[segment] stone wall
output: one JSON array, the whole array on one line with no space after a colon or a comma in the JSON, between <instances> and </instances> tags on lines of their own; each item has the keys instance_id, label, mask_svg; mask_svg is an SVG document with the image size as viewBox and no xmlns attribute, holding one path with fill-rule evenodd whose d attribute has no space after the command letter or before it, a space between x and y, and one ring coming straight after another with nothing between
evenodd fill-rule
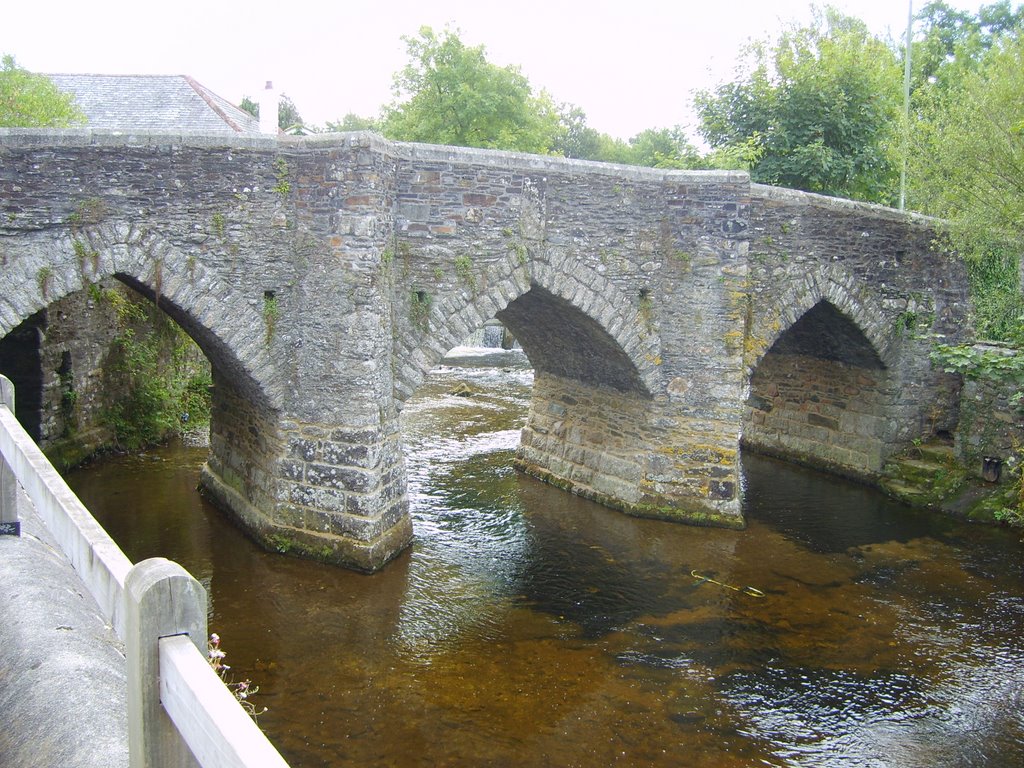
<instances>
[{"instance_id":1,"label":"stone wall","mask_svg":"<svg viewBox=\"0 0 1024 768\"><path fill-rule=\"evenodd\" d=\"M418 147L400 150L396 239L387 273L398 288L394 297L396 396L401 403L447 350L495 315L519 341L542 382L552 382L552 401L541 393L534 399L520 464L539 477L635 513L740 525L736 439L742 410L735 405L742 392L742 293L744 270L747 176L728 173L676 173L492 152ZM601 448L598 425L611 416L600 411L622 407L630 414L631 428L615 432L615 458ZM561 385L576 404L558 427L551 423L549 409L566 407L554 392ZM633 468L605 471L628 454ZM554 434L568 443L559 449Z\"/></svg>"},{"instance_id":2,"label":"stone wall","mask_svg":"<svg viewBox=\"0 0 1024 768\"><path fill-rule=\"evenodd\" d=\"M1019 386L1009 382L968 379L963 384L960 402L960 420L955 435L955 447L957 458L980 477L985 457L1000 462L1002 472L1000 479L1004 481L1009 475L1007 471L1013 461L1019 460L1024 442L1024 422L1021 403L1012 400L1020 391ZM1002 353L1008 356L1015 354L1015 350L978 344L975 348L984 353Z\"/></svg>"},{"instance_id":3,"label":"stone wall","mask_svg":"<svg viewBox=\"0 0 1024 768\"><path fill-rule=\"evenodd\" d=\"M955 379L933 368L928 355L935 340L957 344L969 338L969 294L965 269L957 257L936 247L936 224L927 218L870 205L753 184L750 251L751 294L745 355L753 398L745 427L745 442L795 460L869 478L875 475L886 458L918 440L955 429L958 417L958 388ZM873 381L871 387L847 384L857 417L840 419L837 433L828 435L830 423L810 425L807 414L827 398L831 380ZM784 362L773 358L779 351L819 359ZM783 412L770 416L767 407L783 405Z\"/></svg>"},{"instance_id":4,"label":"stone wall","mask_svg":"<svg viewBox=\"0 0 1024 768\"><path fill-rule=\"evenodd\" d=\"M644 444L651 437L647 421L648 404L640 397L608 388L589 386L573 380L540 373L535 376L529 420L523 431L517 464L528 473L564 486L577 494L629 510L640 503L640 486L645 470L643 458L637 454L636 446Z\"/></svg>"},{"instance_id":5,"label":"stone wall","mask_svg":"<svg viewBox=\"0 0 1024 768\"><path fill-rule=\"evenodd\" d=\"M742 444L755 450L777 456L799 458L803 461L840 474L871 478L881 471L885 432L887 373L883 368L868 368L806 355L777 353L766 355L751 380L752 394L748 401L749 411Z\"/></svg>"},{"instance_id":6,"label":"stone wall","mask_svg":"<svg viewBox=\"0 0 1024 768\"><path fill-rule=\"evenodd\" d=\"M108 361L116 353L115 342L122 329L110 304L100 298L103 291L115 290L127 293L129 289L109 280L97 283L93 290L76 291L52 303L49 307L34 314L0 342L0 372L12 378L18 393L16 404L19 419L54 464L62 468L73 466L97 451L112 446L114 436L104 417L106 410L124 394L120 384L108 369Z\"/></svg>"}]
</instances>

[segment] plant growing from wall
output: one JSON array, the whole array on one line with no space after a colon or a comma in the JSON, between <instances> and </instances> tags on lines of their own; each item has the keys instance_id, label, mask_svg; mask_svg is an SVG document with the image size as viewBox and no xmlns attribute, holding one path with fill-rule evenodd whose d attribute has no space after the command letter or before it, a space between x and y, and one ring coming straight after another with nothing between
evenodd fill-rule
<instances>
[{"instance_id":1,"label":"plant growing from wall","mask_svg":"<svg viewBox=\"0 0 1024 768\"><path fill-rule=\"evenodd\" d=\"M286 160L282 157L278 157L275 161L274 166L274 171L276 182L273 191L279 195L283 199L287 198L291 190L291 185L289 179L289 168Z\"/></svg>"},{"instance_id":2,"label":"plant growing from wall","mask_svg":"<svg viewBox=\"0 0 1024 768\"><path fill-rule=\"evenodd\" d=\"M516 240L510 243L510 249L516 260L519 266L525 266L528 260L528 252L525 244L518 240Z\"/></svg>"},{"instance_id":3,"label":"plant growing from wall","mask_svg":"<svg viewBox=\"0 0 1024 768\"><path fill-rule=\"evenodd\" d=\"M991 382L1004 385L1009 384L1014 391L1010 401L1020 409L1024 409L1024 350L1018 349L1008 353L994 349L980 349L967 345L949 345L937 344L931 354L932 362L946 372L958 374L968 379ZM996 505L992 512L995 518L1016 527L1024 527L1024 453L1018 445L1006 468L1012 473L1007 491L995 498Z\"/></svg>"},{"instance_id":4,"label":"plant growing from wall","mask_svg":"<svg viewBox=\"0 0 1024 768\"><path fill-rule=\"evenodd\" d=\"M527 262L528 252L526 246L520 239L516 237L512 228L505 226L502 230L502 234L509 242L509 249L519 265L524 266Z\"/></svg>"},{"instance_id":5,"label":"plant growing from wall","mask_svg":"<svg viewBox=\"0 0 1024 768\"><path fill-rule=\"evenodd\" d=\"M420 290L415 290L410 293L410 319L413 325L423 331L427 331L429 326L429 316L432 305L432 298L426 291Z\"/></svg>"},{"instance_id":6,"label":"plant growing from wall","mask_svg":"<svg viewBox=\"0 0 1024 768\"><path fill-rule=\"evenodd\" d=\"M996 350L977 349L968 345L951 345L937 344L931 354L932 361L948 373L955 373L969 379L984 379L1001 383L1009 382L1015 385L1018 390L1016 397L1019 402L1024 392L1024 351L1016 351L1008 355Z\"/></svg>"},{"instance_id":7,"label":"plant growing from wall","mask_svg":"<svg viewBox=\"0 0 1024 768\"><path fill-rule=\"evenodd\" d=\"M643 327L644 331L649 332L653 330L653 301L647 288L641 288L638 295L638 315Z\"/></svg>"},{"instance_id":8,"label":"plant growing from wall","mask_svg":"<svg viewBox=\"0 0 1024 768\"><path fill-rule=\"evenodd\" d=\"M914 311L906 310L898 315L894 323L894 327L897 335L902 338L908 335L912 335L916 329L918 324L918 316Z\"/></svg>"},{"instance_id":9,"label":"plant growing from wall","mask_svg":"<svg viewBox=\"0 0 1024 768\"><path fill-rule=\"evenodd\" d=\"M265 339L268 346L273 339L276 331L276 327L281 315L281 309L277 298L273 291L265 291L264 295L263 312L262 312L265 328Z\"/></svg>"},{"instance_id":10,"label":"plant growing from wall","mask_svg":"<svg viewBox=\"0 0 1024 768\"><path fill-rule=\"evenodd\" d=\"M475 291L476 284L472 269L472 261L468 255L463 254L456 257L454 261L455 272L458 278L464 282L469 287L471 291Z\"/></svg>"},{"instance_id":11,"label":"plant growing from wall","mask_svg":"<svg viewBox=\"0 0 1024 768\"><path fill-rule=\"evenodd\" d=\"M211 215L211 228L213 232L218 238L223 239L225 235L226 227L226 221L224 215L218 211Z\"/></svg>"},{"instance_id":12,"label":"plant growing from wall","mask_svg":"<svg viewBox=\"0 0 1024 768\"><path fill-rule=\"evenodd\" d=\"M76 205L74 211L68 216L67 223L74 231L84 226L96 224L103 220L107 213L106 205L102 199L97 197L92 197L79 201Z\"/></svg>"},{"instance_id":13,"label":"plant growing from wall","mask_svg":"<svg viewBox=\"0 0 1024 768\"><path fill-rule=\"evenodd\" d=\"M71 436L77 426L77 419L76 406L78 399L78 394L74 387L74 379L72 369L70 353L65 350L61 364L57 371L58 378L60 383L61 401L60 406L63 428L63 437Z\"/></svg>"},{"instance_id":14,"label":"plant growing from wall","mask_svg":"<svg viewBox=\"0 0 1024 768\"><path fill-rule=\"evenodd\" d=\"M102 299L112 310L120 329L114 348L103 367L107 391L121 393L103 413L103 419L113 432L116 446L123 450L133 451L161 441L185 428L201 427L209 422L211 377L208 363L196 344L173 322L148 301L131 297L121 289L102 290Z\"/></svg>"},{"instance_id":15,"label":"plant growing from wall","mask_svg":"<svg viewBox=\"0 0 1024 768\"><path fill-rule=\"evenodd\" d=\"M54 274L53 268L46 266L42 266L37 272L37 282L41 295L46 300L49 296L49 291Z\"/></svg>"},{"instance_id":16,"label":"plant growing from wall","mask_svg":"<svg viewBox=\"0 0 1024 768\"><path fill-rule=\"evenodd\" d=\"M99 252L89 248L82 240L76 239L72 243L72 247L79 265L79 270L84 278L87 265L90 266L93 272L98 272L99 266Z\"/></svg>"}]
</instances>

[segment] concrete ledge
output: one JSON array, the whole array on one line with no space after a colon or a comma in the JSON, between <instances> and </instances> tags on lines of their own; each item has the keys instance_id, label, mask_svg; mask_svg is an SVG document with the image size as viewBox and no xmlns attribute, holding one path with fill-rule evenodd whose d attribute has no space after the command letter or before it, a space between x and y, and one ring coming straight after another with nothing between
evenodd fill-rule
<instances>
[{"instance_id":1,"label":"concrete ledge","mask_svg":"<svg viewBox=\"0 0 1024 768\"><path fill-rule=\"evenodd\" d=\"M126 665L122 645L103 618L100 610L26 498L19 493L19 513L22 520L22 537L0 537L0 710L3 726L0 730L0 765L22 768L118 768L128 765Z\"/></svg>"},{"instance_id":2,"label":"concrete ledge","mask_svg":"<svg viewBox=\"0 0 1024 768\"><path fill-rule=\"evenodd\" d=\"M77 570L80 579L110 619L119 636L123 636L123 581L131 566L131 562L75 495L24 430L7 407L0 407L0 448L6 461L34 506L34 510L45 523L62 550Z\"/></svg>"}]
</instances>

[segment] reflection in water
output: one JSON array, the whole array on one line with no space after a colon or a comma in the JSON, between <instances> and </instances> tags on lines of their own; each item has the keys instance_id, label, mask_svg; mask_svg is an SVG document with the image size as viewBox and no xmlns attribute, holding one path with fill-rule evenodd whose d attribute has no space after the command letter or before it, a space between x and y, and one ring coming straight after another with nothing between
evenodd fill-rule
<instances>
[{"instance_id":1,"label":"reflection in water","mask_svg":"<svg viewBox=\"0 0 1024 768\"><path fill-rule=\"evenodd\" d=\"M476 368L438 371L402 414L416 544L382 573L370 577L262 552L193 491L203 452L179 447L103 462L70 478L75 489L135 561L158 554L178 560L208 586L212 599L210 622L238 675L252 677L269 712L259 721L293 766L573 765L802 766L999 766L1024 764L1024 595L1020 542L1005 533L912 512L861 487L757 457L745 457L748 530L726 531L629 518L516 474L509 468L531 383L530 372ZM727 585L756 587L767 595L760 600L690 576L693 569ZM470 385L472 397L451 394L459 383Z\"/></svg>"}]
</instances>

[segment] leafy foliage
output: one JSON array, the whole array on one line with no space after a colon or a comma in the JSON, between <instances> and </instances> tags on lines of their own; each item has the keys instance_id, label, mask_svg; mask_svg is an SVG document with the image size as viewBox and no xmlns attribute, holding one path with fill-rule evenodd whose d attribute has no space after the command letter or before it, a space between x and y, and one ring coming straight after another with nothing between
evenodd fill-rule
<instances>
[{"instance_id":1,"label":"leafy foliage","mask_svg":"<svg viewBox=\"0 0 1024 768\"><path fill-rule=\"evenodd\" d=\"M949 220L954 244L966 257L977 314L977 330L985 338L1024 344L1024 299L1021 294L1020 255L1024 247L1024 37L1017 35L997 41L960 79L941 88L927 88L915 94L915 122L912 128L909 170L911 204L917 209Z\"/></svg>"},{"instance_id":2,"label":"leafy foliage","mask_svg":"<svg viewBox=\"0 0 1024 768\"><path fill-rule=\"evenodd\" d=\"M812 26L787 30L775 44L756 43L746 49L747 71L734 81L696 95L695 103L700 119L700 134L716 149L747 147L739 155L753 158L752 175L758 181L811 191L877 202L890 202L894 194L896 174L891 154L898 133L900 71L896 56L885 43L871 35L863 22L828 8Z\"/></svg>"},{"instance_id":3,"label":"leafy foliage","mask_svg":"<svg viewBox=\"0 0 1024 768\"><path fill-rule=\"evenodd\" d=\"M209 389L212 384L208 364L196 345L176 324L147 302L130 298L119 290L110 289L102 292L102 297L115 310L121 330L116 340L116 350L106 367L112 388L127 393L106 410L105 419L113 431L118 447L124 450L135 450L161 441L181 429L186 421L190 427L209 423L210 405Z\"/></svg>"},{"instance_id":4,"label":"leafy foliage","mask_svg":"<svg viewBox=\"0 0 1024 768\"><path fill-rule=\"evenodd\" d=\"M327 122L327 131L377 130L394 140L524 151L581 159L665 168L747 168L758 153L746 142L702 156L681 127L648 129L626 141L601 133L587 125L586 113L578 106L567 103L557 104L546 91L537 92L515 66L500 67L487 60L484 46L466 47L455 30L448 29L439 34L424 26L415 37L405 37L409 63L394 76L395 101L385 109L381 120L349 114L339 121Z\"/></svg>"},{"instance_id":5,"label":"leafy foliage","mask_svg":"<svg viewBox=\"0 0 1024 768\"><path fill-rule=\"evenodd\" d=\"M18 66L12 56L4 54L0 68L0 127L66 127L87 122L85 116L76 106L72 96L61 91L45 76L29 72Z\"/></svg>"},{"instance_id":6,"label":"leafy foliage","mask_svg":"<svg viewBox=\"0 0 1024 768\"><path fill-rule=\"evenodd\" d=\"M546 94L534 95L528 80L515 66L500 67L487 61L484 46L467 47L456 33L447 29L440 35L424 25L415 37L403 37L410 61L394 78L395 102L386 109L383 124L384 135L397 140L429 142L457 146L497 148L543 153L551 146L558 120L553 104Z\"/></svg>"},{"instance_id":7,"label":"leafy foliage","mask_svg":"<svg viewBox=\"0 0 1024 768\"><path fill-rule=\"evenodd\" d=\"M287 94L282 93L279 98L278 117L278 127L282 132L294 135L304 135L317 132L316 127L306 125L297 107ZM239 104L239 108L258 118L260 113L260 104L245 95Z\"/></svg>"},{"instance_id":8,"label":"leafy foliage","mask_svg":"<svg viewBox=\"0 0 1024 768\"><path fill-rule=\"evenodd\" d=\"M1002 38L1019 33L1024 26L1024 6L1012 11L1009 0L1001 0L990 5L982 5L976 16L952 7L942 0L936 0L926 4L915 17L923 33L912 45L912 84L915 91L924 88L946 90L957 85L966 74L974 69L989 50Z\"/></svg>"},{"instance_id":9,"label":"leafy foliage","mask_svg":"<svg viewBox=\"0 0 1024 768\"><path fill-rule=\"evenodd\" d=\"M994 381L1016 383L1024 390L1024 353L1020 352L1007 353L999 350L980 350L971 346L937 345L932 353L932 360L946 372L959 374L970 379L986 379Z\"/></svg>"},{"instance_id":10,"label":"leafy foliage","mask_svg":"<svg viewBox=\"0 0 1024 768\"><path fill-rule=\"evenodd\" d=\"M352 113L348 113L339 121L328 121L324 129L330 132L376 131L381 131L381 126L380 121L375 118L363 117Z\"/></svg>"}]
</instances>

